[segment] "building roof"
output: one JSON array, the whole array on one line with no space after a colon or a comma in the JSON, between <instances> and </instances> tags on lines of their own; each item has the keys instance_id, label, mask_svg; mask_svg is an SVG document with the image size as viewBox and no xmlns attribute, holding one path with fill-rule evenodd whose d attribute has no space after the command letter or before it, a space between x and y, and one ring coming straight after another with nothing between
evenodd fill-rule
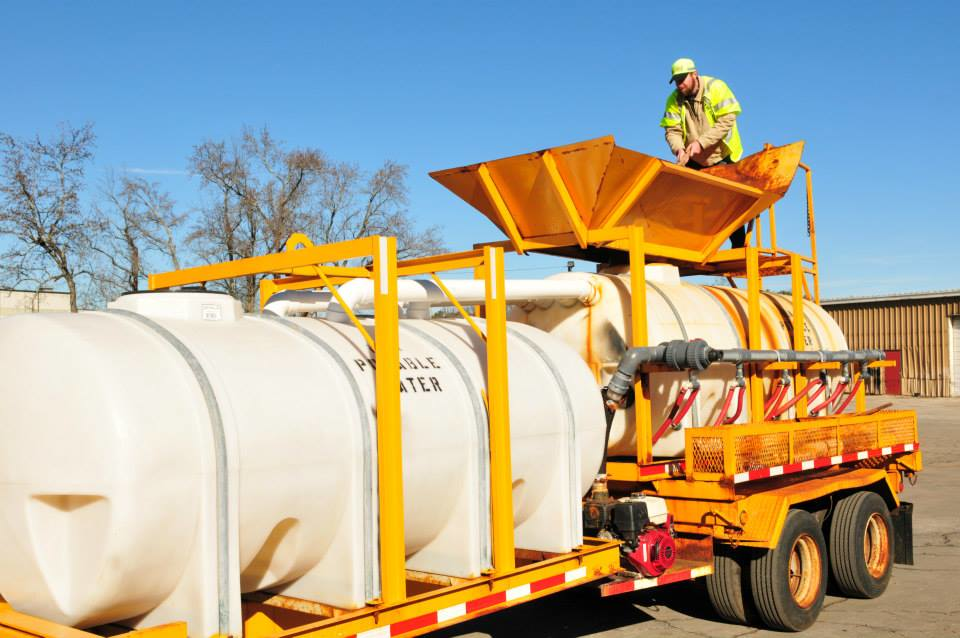
<instances>
[{"instance_id":1,"label":"building roof","mask_svg":"<svg viewBox=\"0 0 960 638\"><path fill-rule=\"evenodd\" d=\"M892 302L929 300L960 297L960 289L955 289L951 290L903 293L873 296L862 296L846 297L821 300L820 305L825 306L853 305Z\"/></svg>"}]
</instances>

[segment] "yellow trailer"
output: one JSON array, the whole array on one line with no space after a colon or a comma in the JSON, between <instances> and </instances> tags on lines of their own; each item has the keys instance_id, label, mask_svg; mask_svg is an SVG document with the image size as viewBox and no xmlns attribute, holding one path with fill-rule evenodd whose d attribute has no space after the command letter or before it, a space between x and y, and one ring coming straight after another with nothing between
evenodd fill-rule
<instances>
[{"instance_id":1,"label":"yellow trailer","mask_svg":"<svg viewBox=\"0 0 960 638\"><path fill-rule=\"evenodd\" d=\"M297 234L281 253L151 275L150 290L167 290L262 273L261 305L285 290L327 290L368 345L375 369L380 597L355 610L260 590L242 595L243 632L249 638L312 636L415 636L586 583L598 583L601 595L612 595L704 576L716 611L729 622L761 622L777 629L800 630L815 622L830 576L847 595L873 597L885 589L894 558L910 561L910 506L899 499L905 482L922 469L916 417L912 412L866 409L862 378L886 363L863 353L822 353L813 361L804 338L804 301L819 301L819 279L810 168L800 162L802 143L767 149L736 164L697 172L617 146L612 136L434 173L433 177L491 219L509 239L460 252L398 262L395 239L377 236L319 247ZM629 392L605 391L610 416L631 403L636 437L634 453L610 458L584 501L584 527L597 533L569 552L555 553L515 545L507 353L506 251L536 252L628 266L631 288L626 353L658 353L629 369ZM462 578L408 569L405 563L398 280L427 274L486 346L484 406L489 422L491 570L477 578ZM645 266L652 262L673 264L682 275L711 275L744 282L746 306L741 321L744 349L712 349L694 336L673 345L649 344ZM656 440L681 422L676 412L657 425L651 408L652 378L659 374L702 370L721 361L737 368L738 387L731 387L719 424L683 429L683 455L655 457ZM763 347L762 278L777 275L791 276L792 348L775 351ZM806 172L809 256L778 246L774 204L785 194L798 170ZM0 609L0 628L9 635L82 637L94 635L20 613L7 605ZM486 294L476 308L457 298L439 274L472 267ZM373 281L372 323L360 320L338 291L347 281ZM810 378L841 371L849 377L815 410ZM128 633L185 636L189 629L183 623L144 628ZM745 247L723 249L727 236L746 223L753 226ZM791 412L779 411L787 382L796 390ZM742 417L726 418L735 397L742 403ZM654 520L653 509L663 502L665 519ZM677 396L678 409L695 400ZM590 361L599 379L602 366Z\"/></svg>"}]
</instances>

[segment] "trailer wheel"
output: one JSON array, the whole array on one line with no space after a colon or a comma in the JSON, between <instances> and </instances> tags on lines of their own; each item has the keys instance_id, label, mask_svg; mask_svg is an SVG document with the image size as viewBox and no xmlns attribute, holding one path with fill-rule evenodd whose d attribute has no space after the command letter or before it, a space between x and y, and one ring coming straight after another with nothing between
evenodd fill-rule
<instances>
[{"instance_id":1,"label":"trailer wheel","mask_svg":"<svg viewBox=\"0 0 960 638\"><path fill-rule=\"evenodd\" d=\"M876 598L886 590L892 572L893 552L893 529L891 516L884 500L877 493L861 491L844 498L838 503L830 525L830 570L838 587L845 596L861 598Z\"/></svg>"},{"instance_id":2,"label":"trailer wheel","mask_svg":"<svg viewBox=\"0 0 960 638\"><path fill-rule=\"evenodd\" d=\"M775 548L762 553L751 561L751 584L754 602L759 615L765 624L774 629L792 631L801 631L814 623L820 612L824 599L827 581L827 565L826 544L821 530L816 520L810 513L800 510L789 510L779 539Z\"/></svg>"},{"instance_id":3,"label":"trailer wheel","mask_svg":"<svg viewBox=\"0 0 960 638\"><path fill-rule=\"evenodd\" d=\"M749 558L743 549L736 550L726 545L719 545L715 547L714 560L714 573L705 578L708 597L716 613L727 622L747 625L756 623L757 616L749 589Z\"/></svg>"}]
</instances>

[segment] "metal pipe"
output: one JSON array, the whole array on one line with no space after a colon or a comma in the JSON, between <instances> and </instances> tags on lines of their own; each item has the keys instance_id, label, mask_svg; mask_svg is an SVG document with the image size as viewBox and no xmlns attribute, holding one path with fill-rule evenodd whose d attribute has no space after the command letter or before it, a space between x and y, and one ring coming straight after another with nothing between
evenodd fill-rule
<instances>
[{"instance_id":1,"label":"metal pipe","mask_svg":"<svg viewBox=\"0 0 960 638\"><path fill-rule=\"evenodd\" d=\"M711 357L715 361L734 363L767 362L783 361L812 363L817 362L857 362L881 360L885 357L883 351L875 349L831 351L823 350L810 351L785 350L757 350L737 349L711 350Z\"/></svg>"},{"instance_id":2,"label":"metal pipe","mask_svg":"<svg viewBox=\"0 0 960 638\"><path fill-rule=\"evenodd\" d=\"M596 287L587 279L559 279L555 280L507 280L504 289L505 300L509 303L523 301L557 299L577 300L587 305L594 303L598 295ZM429 318L429 307L452 304L442 289L435 281L402 279L398 282L398 301L406 305L405 318ZM338 290L346 305L352 310L371 307L373 302L373 281L366 279L354 279L342 285ZM484 280L443 280L443 284L461 304L484 304L486 296ZM347 321L346 313L338 302L331 302L327 309L327 319L335 321Z\"/></svg>"},{"instance_id":3,"label":"metal pipe","mask_svg":"<svg viewBox=\"0 0 960 638\"><path fill-rule=\"evenodd\" d=\"M832 351L823 350L813 351L728 349L720 350L711 348L702 340L685 341L677 340L658 345L634 348L625 352L607 387L606 394L606 405L612 410L617 409L632 386L639 367L646 364L656 363L665 365L676 370L702 370L717 362L734 363L740 366L745 363L785 361L813 363L820 362L858 362L862 363L884 359L884 351L875 349Z\"/></svg>"},{"instance_id":4,"label":"metal pipe","mask_svg":"<svg viewBox=\"0 0 960 638\"><path fill-rule=\"evenodd\" d=\"M295 314L321 312L326 310L332 297L330 291L296 290L283 290L272 295L263 310L282 317Z\"/></svg>"}]
</instances>

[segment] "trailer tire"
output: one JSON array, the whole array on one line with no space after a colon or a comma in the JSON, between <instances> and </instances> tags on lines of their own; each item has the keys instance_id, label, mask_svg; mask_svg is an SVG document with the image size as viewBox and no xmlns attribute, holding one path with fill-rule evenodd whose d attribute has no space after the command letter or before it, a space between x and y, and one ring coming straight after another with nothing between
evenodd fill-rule
<instances>
[{"instance_id":1,"label":"trailer tire","mask_svg":"<svg viewBox=\"0 0 960 638\"><path fill-rule=\"evenodd\" d=\"M820 526L811 514L802 510L789 510L780 537L775 548L765 551L751 561L751 587L758 614L765 624L774 629L789 631L801 631L814 623L823 605L828 575L826 545Z\"/></svg>"},{"instance_id":2,"label":"trailer tire","mask_svg":"<svg viewBox=\"0 0 960 638\"><path fill-rule=\"evenodd\" d=\"M757 617L749 587L749 558L743 549L736 550L726 545L719 545L715 548L713 573L705 578L708 597L716 613L726 622L748 625L756 623Z\"/></svg>"},{"instance_id":3,"label":"trailer tire","mask_svg":"<svg viewBox=\"0 0 960 638\"><path fill-rule=\"evenodd\" d=\"M830 569L838 588L845 596L860 598L875 598L881 595L887 587L892 573L894 536L892 519L886 504L882 497L873 492L861 491L841 499L837 505L830 524Z\"/></svg>"}]
</instances>

